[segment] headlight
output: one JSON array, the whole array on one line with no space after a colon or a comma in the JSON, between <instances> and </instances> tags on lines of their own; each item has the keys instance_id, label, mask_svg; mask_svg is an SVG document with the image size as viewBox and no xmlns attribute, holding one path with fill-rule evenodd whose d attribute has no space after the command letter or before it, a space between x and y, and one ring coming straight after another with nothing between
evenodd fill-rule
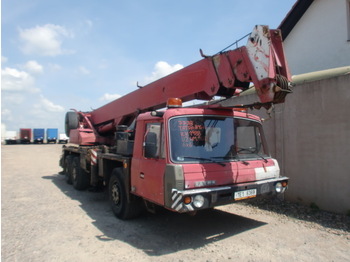
<instances>
[{"instance_id":1,"label":"headlight","mask_svg":"<svg viewBox=\"0 0 350 262\"><path fill-rule=\"evenodd\" d=\"M277 193L282 193L284 189L282 185L282 183L278 182L277 184L276 182L275 189Z\"/></svg>"},{"instance_id":2,"label":"headlight","mask_svg":"<svg viewBox=\"0 0 350 262\"><path fill-rule=\"evenodd\" d=\"M196 208L200 208L203 207L205 200L203 196L201 195L196 195L193 199L193 204Z\"/></svg>"}]
</instances>

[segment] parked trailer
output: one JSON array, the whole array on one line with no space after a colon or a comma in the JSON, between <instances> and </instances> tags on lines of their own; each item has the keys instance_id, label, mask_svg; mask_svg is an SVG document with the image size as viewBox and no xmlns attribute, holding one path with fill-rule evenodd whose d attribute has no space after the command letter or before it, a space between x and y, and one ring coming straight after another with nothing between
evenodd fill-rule
<instances>
[{"instance_id":1,"label":"parked trailer","mask_svg":"<svg viewBox=\"0 0 350 262\"><path fill-rule=\"evenodd\" d=\"M23 144L29 144L31 142L32 136L32 129L28 128L21 128L20 131L20 143Z\"/></svg>"},{"instance_id":2,"label":"parked trailer","mask_svg":"<svg viewBox=\"0 0 350 262\"><path fill-rule=\"evenodd\" d=\"M18 135L17 131L6 131L5 134L5 144L17 144L17 135Z\"/></svg>"},{"instance_id":3,"label":"parked trailer","mask_svg":"<svg viewBox=\"0 0 350 262\"><path fill-rule=\"evenodd\" d=\"M48 128L47 131L47 143L56 143L58 138L58 129L56 128Z\"/></svg>"},{"instance_id":4,"label":"parked trailer","mask_svg":"<svg viewBox=\"0 0 350 262\"><path fill-rule=\"evenodd\" d=\"M43 128L36 128L34 129L33 130L33 143L36 144L40 143L44 143L45 131L45 129Z\"/></svg>"}]
</instances>

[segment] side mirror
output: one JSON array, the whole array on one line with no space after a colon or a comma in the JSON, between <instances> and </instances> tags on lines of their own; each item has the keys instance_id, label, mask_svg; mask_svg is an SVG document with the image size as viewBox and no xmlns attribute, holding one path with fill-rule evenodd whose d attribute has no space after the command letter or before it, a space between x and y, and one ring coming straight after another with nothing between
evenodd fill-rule
<instances>
[{"instance_id":1,"label":"side mirror","mask_svg":"<svg viewBox=\"0 0 350 262\"><path fill-rule=\"evenodd\" d=\"M157 150L157 137L156 133L152 132L149 132L146 136L145 140L144 149L144 154L146 158L154 158L158 157Z\"/></svg>"}]
</instances>

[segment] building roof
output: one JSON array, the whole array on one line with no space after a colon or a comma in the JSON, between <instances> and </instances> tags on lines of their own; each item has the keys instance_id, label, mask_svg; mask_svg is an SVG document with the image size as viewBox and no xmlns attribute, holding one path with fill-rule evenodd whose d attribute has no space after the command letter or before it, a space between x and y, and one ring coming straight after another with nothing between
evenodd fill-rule
<instances>
[{"instance_id":1,"label":"building roof","mask_svg":"<svg viewBox=\"0 0 350 262\"><path fill-rule=\"evenodd\" d=\"M314 0L297 0L296 2L286 16L279 26L278 28L281 30L283 40L285 40L294 27L307 10Z\"/></svg>"}]
</instances>

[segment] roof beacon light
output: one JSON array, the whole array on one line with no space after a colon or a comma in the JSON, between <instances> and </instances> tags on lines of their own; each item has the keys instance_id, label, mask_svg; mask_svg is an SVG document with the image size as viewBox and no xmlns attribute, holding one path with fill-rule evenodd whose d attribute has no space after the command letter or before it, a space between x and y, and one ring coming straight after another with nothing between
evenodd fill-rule
<instances>
[{"instance_id":1,"label":"roof beacon light","mask_svg":"<svg viewBox=\"0 0 350 262\"><path fill-rule=\"evenodd\" d=\"M182 107L182 100L179 98L169 98L167 102L167 107L170 108L175 108Z\"/></svg>"},{"instance_id":2,"label":"roof beacon light","mask_svg":"<svg viewBox=\"0 0 350 262\"><path fill-rule=\"evenodd\" d=\"M243 107L243 105L236 105L236 107L234 107L234 111L245 113L247 113L247 108Z\"/></svg>"}]
</instances>

